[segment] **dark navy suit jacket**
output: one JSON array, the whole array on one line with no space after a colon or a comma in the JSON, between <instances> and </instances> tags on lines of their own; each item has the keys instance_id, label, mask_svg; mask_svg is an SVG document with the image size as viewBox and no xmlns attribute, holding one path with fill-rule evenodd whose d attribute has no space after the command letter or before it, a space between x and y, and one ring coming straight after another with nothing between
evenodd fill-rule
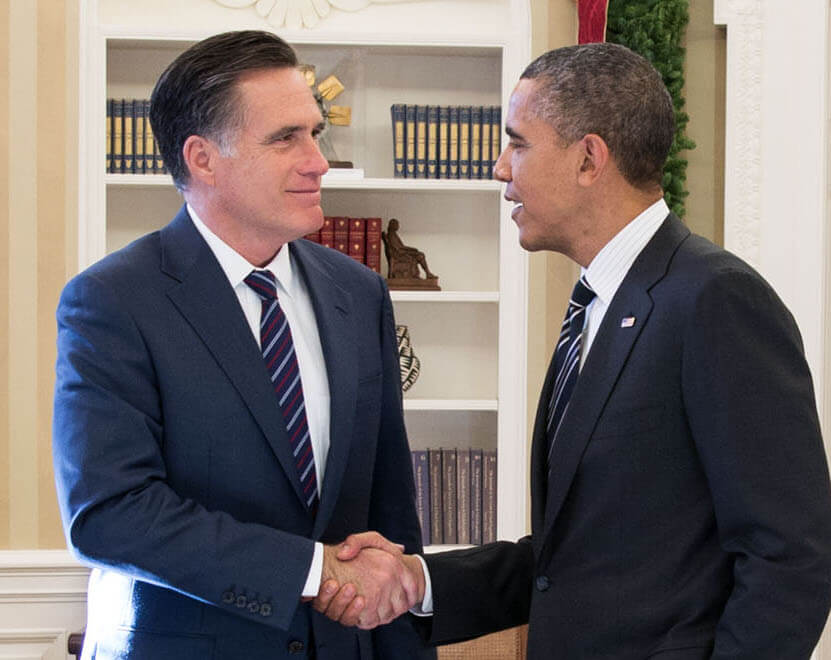
<instances>
[{"instance_id":1,"label":"dark navy suit jacket","mask_svg":"<svg viewBox=\"0 0 831 660\"><path fill-rule=\"evenodd\" d=\"M757 273L739 259L690 232L671 214L636 260L610 304L584 364L553 449L551 478L547 477L545 419L554 374L550 370L541 394L534 434L531 464L532 534L521 541L426 557L433 583L435 615L428 631L433 642L443 643L530 621L528 647L531 659L785 660L807 659L824 626L831 601L831 491L810 376L797 327L778 297Z\"/></svg>"},{"instance_id":2,"label":"dark navy suit jacket","mask_svg":"<svg viewBox=\"0 0 831 660\"><path fill-rule=\"evenodd\" d=\"M291 243L292 255L311 293L327 368L331 400L331 445L316 518L304 508L285 429L259 349L226 276L183 208L168 226L103 259L67 284L58 307L58 353L53 445L58 494L68 542L81 559L92 565L84 658L256 659L310 656L315 646L317 659L432 658L406 618L371 633L340 627L299 602L316 541L338 542L350 533L374 528L413 551L421 549L410 457L403 421L399 371L392 308L383 279L351 258L304 240Z\"/></svg>"}]
</instances>

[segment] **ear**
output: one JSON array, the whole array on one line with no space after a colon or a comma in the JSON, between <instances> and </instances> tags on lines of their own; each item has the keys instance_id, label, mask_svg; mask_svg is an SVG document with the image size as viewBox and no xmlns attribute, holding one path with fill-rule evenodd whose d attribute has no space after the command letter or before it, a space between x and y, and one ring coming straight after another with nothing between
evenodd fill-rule
<instances>
[{"instance_id":1,"label":"ear","mask_svg":"<svg viewBox=\"0 0 831 660\"><path fill-rule=\"evenodd\" d=\"M579 147L581 151L582 161L580 165L578 176L578 183L585 187L591 186L604 172L610 166L611 158L608 147L604 140L598 134L587 134L579 141Z\"/></svg>"},{"instance_id":2,"label":"ear","mask_svg":"<svg viewBox=\"0 0 831 660\"><path fill-rule=\"evenodd\" d=\"M186 140L183 146L183 158L188 170L191 180L200 182L213 187L215 180L215 168L220 155L218 147L213 141L198 135L191 135Z\"/></svg>"}]
</instances>

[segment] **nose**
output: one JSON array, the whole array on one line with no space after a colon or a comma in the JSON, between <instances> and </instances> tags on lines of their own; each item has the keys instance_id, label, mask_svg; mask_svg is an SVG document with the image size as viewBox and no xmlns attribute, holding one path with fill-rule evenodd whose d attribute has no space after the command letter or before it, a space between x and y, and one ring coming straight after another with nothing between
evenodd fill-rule
<instances>
[{"instance_id":1,"label":"nose","mask_svg":"<svg viewBox=\"0 0 831 660\"><path fill-rule=\"evenodd\" d=\"M306 157L301 168L301 173L308 175L321 176L327 172L329 168L328 160L323 156L318 143L315 139L310 137L308 143Z\"/></svg>"},{"instance_id":2,"label":"nose","mask_svg":"<svg viewBox=\"0 0 831 660\"><path fill-rule=\"evenodd\" d=\"M507 148L502 150L497 160L493 170L493 175L495 179L504 182L509 182L511 178L510 158L507 155Z\"/></svg>"}]
</instances>

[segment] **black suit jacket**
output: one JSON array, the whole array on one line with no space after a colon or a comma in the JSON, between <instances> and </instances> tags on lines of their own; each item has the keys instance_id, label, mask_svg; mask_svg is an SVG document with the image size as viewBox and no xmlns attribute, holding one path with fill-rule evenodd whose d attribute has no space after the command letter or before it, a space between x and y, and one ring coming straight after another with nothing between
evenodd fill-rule
<instances>
[{"instance_id":1,"label":"black suit jacket","mask_svg":"<svg viewBox=\"0 0 831 660\"><path fill-rule=\"evenodd\" d=\"M315 644L319 660L433 657L405 619L370 633L340 627L299 602L316 541L338 542L350 533L374 528L415 551L421 547L409 453L403 419L392 306L382 278L343 254L302 240L291 244L292 256L311 294L327 368L331 400L330 448L317 516L313 519L303 503L283 421L259 349L226 276L183 208L171 223L93 266L66 285L58 310L58 354L53 443L58 493L68 541L79 557L94 566L88 594L89 607L84 654L87 658L255 659L305 656Z\"/></svg>"},{"instance_id":2,"label":"black suit jacket","mask_svg":"<svg viewBox=\"0 0 831 660\"><path fill-rule=\"evenodd\" d=\"M771 288L746 263L690 232L671 214L631 267L609 307L584 364L553 450L551 479L547 478L544 428L553 375L549 369L538 407L531 461L532 534L518 543L502 543L427 558L435 592L431 641L442 643L529 621L529 657L688 660L705 658L763 660L808 658L826 620L831 596L831 491L810 376L795 322ZM634 316L631 328L620 321Z\"/></svg>"}]
</instances>

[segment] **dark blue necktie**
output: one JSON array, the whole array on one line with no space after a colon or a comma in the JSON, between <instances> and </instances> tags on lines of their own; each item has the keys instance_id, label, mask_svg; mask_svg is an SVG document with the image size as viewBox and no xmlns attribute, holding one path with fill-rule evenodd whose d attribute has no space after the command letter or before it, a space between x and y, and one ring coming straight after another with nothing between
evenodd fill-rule
<instances>
[{"instance_id":1,"label":"dark blue necktie","mask_svg":"<svg viewBox=\"0 0 831 660\"><path fill-rule=\"evenodd\" d=\"M556 375L548 408L547 426L548 460L550 465L551 454L559 427L566 410L578 377L583 331L587 307L596 295L583 276L575 285L562 326L554 357L555 371Z\"/></svg>"},{"instance_id":2,"label":"dark blue necktie","mask_svg":"<svg viewBox=\"0 0 831 660\"><path fill-rule=\"evenodd\" d=\"M260 330L261 348L267 371L270 377L276 397L284 419L299 478L301 489L307 505L312 512L316 512L318 500L315 465L306 413L301 379L290 327L278 301L274 274L266 270L255 270L243 280L262 300Z\"/></svg>"}]
</instances>

